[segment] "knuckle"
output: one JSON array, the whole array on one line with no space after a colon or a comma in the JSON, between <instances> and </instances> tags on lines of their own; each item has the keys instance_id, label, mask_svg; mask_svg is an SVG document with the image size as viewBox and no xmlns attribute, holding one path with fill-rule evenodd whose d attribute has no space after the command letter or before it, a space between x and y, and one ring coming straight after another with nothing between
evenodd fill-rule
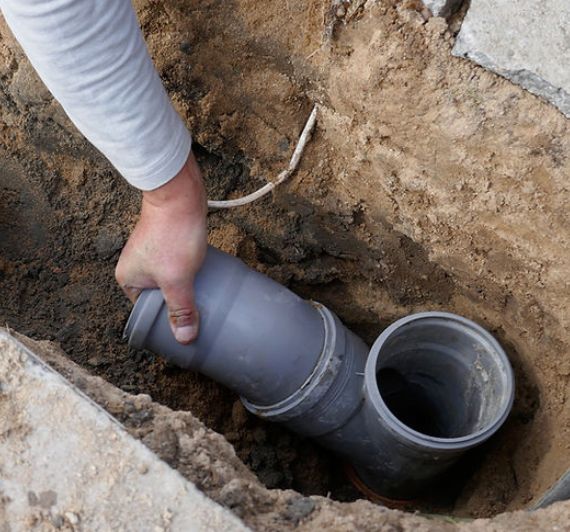
<instances>
[{"instance_id":1,"label":"knuckle","mask_svg":"<svg viewBox=\"0 0 570 532\"><path fill-rule=\"evenodd\" d=\"M176 326L180 326L189 325L193 324L196 320L196 316L194 311L189 311L186 309L174 311L169 312L169 318L171 322Z\"/></svg>"},{"instance_id":2,"label":"knuckle","mask_svg":"<svg viewBox=\"0 0 570 532\"><path fill-rule=\"evenodd\" d=\"M185 308L173 309L169 310L169 314L170 318L175 319L180 319L189 318L193 317L194 313L194 309L189 307Z\"/></svg>"}]
</instances>

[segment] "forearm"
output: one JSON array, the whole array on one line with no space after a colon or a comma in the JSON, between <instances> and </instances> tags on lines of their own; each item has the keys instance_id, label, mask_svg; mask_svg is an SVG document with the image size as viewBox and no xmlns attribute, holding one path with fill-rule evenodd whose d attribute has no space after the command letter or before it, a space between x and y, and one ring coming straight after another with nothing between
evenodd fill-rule
<instances>
[{"instance_id":1,"label":"forearm","mask_svg":"<svg viewBox=\"0 0 570 532\"><path fill-rule=\"evenodd\" d=\"M131 184L143 190L155 189L168 181L180 171L188 157L191 141L188 131L172 106L149 56L133 10L129 0L0 0L0 6L7 22L41 78L78 128L111 162Z\"/></svg>"}]
</instances>

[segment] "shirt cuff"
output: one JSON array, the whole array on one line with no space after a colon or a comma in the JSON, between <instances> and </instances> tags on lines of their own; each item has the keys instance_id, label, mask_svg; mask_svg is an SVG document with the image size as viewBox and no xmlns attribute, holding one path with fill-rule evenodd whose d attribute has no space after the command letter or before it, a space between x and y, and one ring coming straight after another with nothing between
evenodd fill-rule
<instances>
[{"instance_id":1,"label":"shirt cuff","mask_svg":"<svg viewBox=\"0 0 570 532\"><path fill-rule=\"evenodd\" d=\"M131 169L127 170L123 170L119 167L116 168L130 184L142 191L150 191L160 187L168 182L178 174L186 162L190 154L192 143L192 138L189 132L180 119L176 134L171 137L165 147L165 151L160 159L155 163L140 173L136 173Z\"/></svg>"}]
</instances>

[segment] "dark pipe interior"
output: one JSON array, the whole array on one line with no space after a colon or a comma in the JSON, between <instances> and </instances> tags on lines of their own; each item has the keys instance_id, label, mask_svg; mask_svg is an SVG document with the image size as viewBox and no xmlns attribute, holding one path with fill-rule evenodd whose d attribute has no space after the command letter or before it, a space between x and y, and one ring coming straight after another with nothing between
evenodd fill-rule
<instances>
[{"instance_id":1,"label":"dark pipe interior","mask_svg":"<svg viewBox=\"0 0 570 532\"><path fill-rule=\"evenodd\" d=\"M384 368L377 373L377 382L383 398L390 411L403 423L417 432L436 437L450 437L446 421L445 411L432 395L430 387L422 384L392 368Z\"/></svg>"}]
</instances>

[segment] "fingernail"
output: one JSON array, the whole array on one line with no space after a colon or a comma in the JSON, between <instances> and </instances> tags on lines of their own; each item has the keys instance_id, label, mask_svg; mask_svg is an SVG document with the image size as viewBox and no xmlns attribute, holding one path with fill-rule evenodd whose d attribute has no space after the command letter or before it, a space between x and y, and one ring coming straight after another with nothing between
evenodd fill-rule
<instances>
[{"instance_id":1,"label":"fingernail","mask_svg":"<svg viewBox=\"0 0 570 532\"><path fill-rule=\"evenodd\" d=\"M183 344L187 344L194 340L197 336L198 330L198 325L188 325L187 326L183 326L175 328L175 337L178 342Z\"/></svg>"}]
</instances>

